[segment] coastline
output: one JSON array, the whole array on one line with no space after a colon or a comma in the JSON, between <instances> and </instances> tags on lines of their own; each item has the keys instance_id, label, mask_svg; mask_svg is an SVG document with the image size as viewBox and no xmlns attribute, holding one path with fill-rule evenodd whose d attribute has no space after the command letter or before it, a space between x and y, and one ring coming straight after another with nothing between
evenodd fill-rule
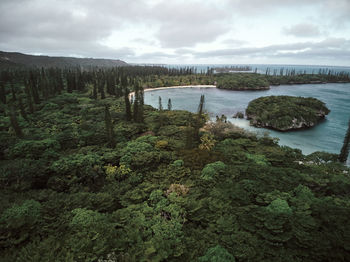
<instances>
[{"instance_id":1,"label":"coastline","mask_svg":"<svg viewBox=\"0 0 350 262\"><path fill-rule=\"evenodd\" d=\"M152 88L148 88L144 89L144 92L158 90L172 89L179 88L187 88L191 87L198 88L216 88L216 85L184 85L182 86L176 86L162 87ZM133 95L134 97L134 92L130 92L129 94L129 98L130 100Z\"/></svg>"}]
</instances>

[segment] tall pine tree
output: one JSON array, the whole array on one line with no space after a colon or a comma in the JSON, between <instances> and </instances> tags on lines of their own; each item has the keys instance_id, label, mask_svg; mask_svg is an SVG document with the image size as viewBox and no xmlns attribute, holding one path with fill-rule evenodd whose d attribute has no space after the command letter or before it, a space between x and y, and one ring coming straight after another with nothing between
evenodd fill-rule
<instances>
[{"instance_id":1,"label":"tall pine tree","mask_svg":"<svg viewBox=\"0 0 350 262\"><path fill-rule=\"evenodd\" d=\"M106 104L105 109L105 123L106 131L107 135L108 143L111 147L114 147L115 145L114 133L113 126L112 122L111 117L108 106Z\"/></svg>"},{"instance_id":2,"label":"tall pine tree","mask_svg":"<svg viewBox=\"0 0 350 262\"><path fill-rule=\"evenodd\" d=\"M11 82L11 88L12 96L12 100L15 101L17 100L16 96L16 92L15 91L13 82Z\"/></svg>"},{"instance_id":3,"label":"tall pine tree","mask_svg":"<svg viewBox=\"0 0 350 262\"><path fill-rule=\"evenodd\" d=\"M144 90L142 86L141 84L140 86L140 82L138 82L139 88L139 114L138 121L141 123L145 122L144 121Z\"/></svg>"},{"instance_id":4,"label":"tall pine tree","mask_svg":"<svg viewBox=\"0 0 350 262\"><path fill-rule=\"evenodd\" d=\"M4 82L0 81L0 99L3 104L6 104L6 95L5 86Z\"/></svg>"},{"instance_id":5,"label":"tall pine tree","mask_svg":"<svg viewBox=\"0 0 350 262\"><path fill-rule=\"evenodd\" d=\"M97 86L96 79L93 84L93 91L92 95L93 99L95 99L96 101L97 97Z\"/></svg>"},{"instance_id":6,"label":"tall pine tree","mask_svg":"<svg viewBox=\"0 0 350 262\"><path fill-rule=\"evenodd\" d=\"M161 96L160 98L160 95L158 101L159 99L159 108L158 106L159 111L162 111L163 109Z\"/></svg>"},{"instance_id":7,"label":"tall pine tree","mask_svg":"<svg viewBox=\"0 0 350 262\"><path fill-rule=\"evenodd\" d=\"M170 97L168 100L168 110L171 111L172 109L172 103Z\"/></svg>"},{"instance_id":8,"label":"tall pine tree","mask_svg":"<svg viewBox=\"0 0 350 262\"><path fill-rule=\"evenodd\" d=\"M350 144L350 120L349 118L348 127L348 128L344 139L342 148L338 158L340 162L345 163L347 160L349 154Z\"/></svg>"},{"instance_id":9,"label":"tall pine tree","mask_svg":"<svg viewBox=\"0 0 350 262\"><path fill-rule=\"evenodd\" d=\"M129 90L130 89L126 88L124 90L124 99L125 105L126 119L127 121L131 121L132 120L131 107L130 101L129 98Z\"/></svg>"},{"instance_id":10,"label":"tall pine tree","mask_svg":"<svg viewBox=\"0 0 350 262\"><path fill-rule=\"evenodd\" d=\"M29 108L29 112L32 114L34 111L34 107L32 97L29 86L29 82L27 81L25 81L25 85L23 86L26 88L24 88L27 100L28 108Z\"/></svg>"},{"instance_id":11,"label":"tall pine tree","mask_svg":"<svg viewBox=\"0 0 350 262\"><path fill-rule=\"evenodd\" d=\"M125 110L126 114L126 119L127 121L131 121L132 120L131 107L131 106L129 98L129 94L130 92L127 86L128 86L128 81L127 76L123 75L122 74L121 81L121 85L123 89L124 93Z\"/></svg>"},{"instance_id":12,"label":"tall pine tree","mask_svg":"<svg viewBox=\"0 0 350 262\"><path fill-rule=\"evenodd\" d=\"M20 112L22 116L25 120L28 120L26 112L22 101L22 97L20 95L18 99L18 103L20 110Z\"/></svg>"},{"instance_id":13,"label":"tall pine tree","mask_svg":"<svg viewBox=\"0 0 350 262\"><path fill-rule=\"evenodd\" d=\"M10 108L10 121L13 129L14 129L16 136L20 138L20 137L24 136L23 135L22 131L18 123L15 111L12 105Z\"/></svg>"},{"instance_id":14,"label":"tall pine tree","mask_svg":"<svg viewBox=\"0 0 350 262\"><path fill-rule=\"evenodd\" d=\"M196 143L197 142L199 142L199 130L202 124L202 118L204 111L204 107L205 99L204 95L201 95L200 100L199 106L198 107L197 116L195 121L194 134Z\"/></svg>"}]
</instances>

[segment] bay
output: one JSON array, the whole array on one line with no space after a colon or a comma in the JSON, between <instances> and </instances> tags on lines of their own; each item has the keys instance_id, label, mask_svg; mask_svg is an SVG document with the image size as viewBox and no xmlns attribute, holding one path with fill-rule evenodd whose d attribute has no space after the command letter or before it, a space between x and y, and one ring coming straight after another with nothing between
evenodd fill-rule
<instances>
[{"instance_id":1,"label":"bay","mask_svg":"<svg viewBox=\"0 0 350 262\"><path fill-rule=\"evenodd\" d=\"M145 103L157 108L159 96L163 99L163 108L166 108L168 99L171 98L173 109L186 110L196 113L199 102L200 96L205 94L205 109L214 120L216 115L220 116L223 114L227 116L230 122L249 130L260 133L268 131L270 136L279 138L279 144L301 149L304 154L309 154L316 151L324 151L332 153L339 153L343 142L347 127L347 123L350 117L350 83L340 84L329 83L327 84L289 85L271 87L271 90L261 91L237 91L223 90L215 88L198 88L194 87L190 88L168 89L145 92ZM327 116L325 121L310 129L288 132L281 132L259 128L255 128L249 125L249 121L244 119L235 119L231 117L238 111L244 111L250 101L261 96L269 96L271 95L286 95L308 97L314 97L326 103L326 106L332 111Z\"/></svg>"}]
</instances>

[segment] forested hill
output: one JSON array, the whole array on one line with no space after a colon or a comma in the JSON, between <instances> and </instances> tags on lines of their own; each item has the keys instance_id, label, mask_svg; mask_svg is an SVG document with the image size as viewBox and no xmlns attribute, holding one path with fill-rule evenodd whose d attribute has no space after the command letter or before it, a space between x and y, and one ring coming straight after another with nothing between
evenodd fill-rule
<instances>
[{"instance_id":1,"label":"forested hill","mask_svg":"<svg viewBox=\"0 0 350 262\"><path fill-rule=\"evenodd\" d=\"M44 68L53 67L64 68L80 66L83 67L107 67L124 66L128 65L127 63L118 59L103 59L85 58L63 57L37 56L33 55L29 55L16 52L6 52L0 51L0 68L19 67L46 67Z\"/></svg>"}]
</instances>

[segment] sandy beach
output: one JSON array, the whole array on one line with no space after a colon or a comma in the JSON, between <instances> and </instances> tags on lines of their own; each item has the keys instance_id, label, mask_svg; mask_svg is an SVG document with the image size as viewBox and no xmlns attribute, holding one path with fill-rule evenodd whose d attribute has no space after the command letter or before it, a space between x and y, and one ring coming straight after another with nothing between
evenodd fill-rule
<instances>
[{"instance_id":1,"label":"sandy beach","mask_svg":"<svg viewBox=\"0 0 350 262\"><path fill-rule=\"evenodd\" d=\"M171 89L178 88L187 88L191 87L198 88L214 88L217 86L213 85L186 85L184 86L174 86L164 87L152 88L148 88L144 89L144 92L152 91L157 90ZM134 97L134 92L130 92L132 93L129 93L129 98L130 100L133 95Z\"/></svg>"}]
</instances>

